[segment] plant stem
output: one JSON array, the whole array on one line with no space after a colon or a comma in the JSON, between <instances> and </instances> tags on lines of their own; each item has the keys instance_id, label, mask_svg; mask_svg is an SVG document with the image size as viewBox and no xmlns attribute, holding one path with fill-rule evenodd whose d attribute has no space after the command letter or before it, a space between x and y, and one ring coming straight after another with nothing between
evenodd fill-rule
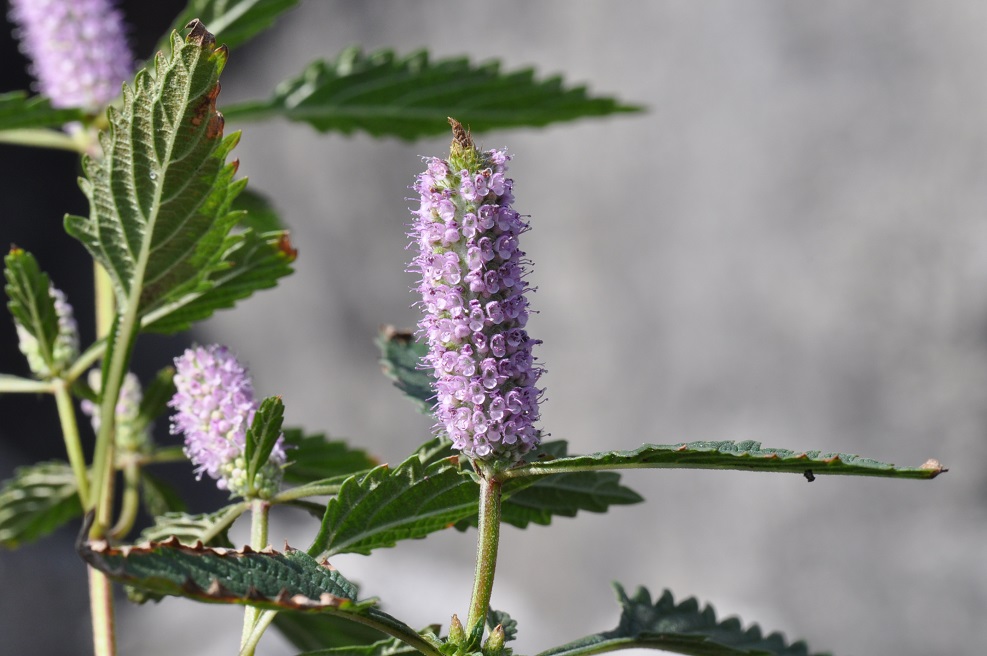
<instances>
[{"instance_id":1,"label":"plant stem","mask_svg":"<svg viewBox=\"0 0 987 656\"><path fill-rule=\"evenodd\" d=\"M256 648L262 635L277 615L278 611L268 610L262 612L253 624L249 633L243 640L239 654L241 656L248 656L254 654ZM251 610L251 607L247 607L246 610ZM244 628L247 629L246 622Z\"/></svg>"},{"instance_id":2,"label":"plant stem","mask_svg":"<svg viewBox=\"0 0 987 656\"><path fill-rule=\"evenodd\" d=\"M79 153L85 153L83 145L71 136L63 132L46 129L24 128L0 131L0 142L18 145L43 147L67 150Z\"/></svg>"},{"instance_id":3,"label":"plant stem","mask_svg":"<svg viewBox=\"0 0 987 656\"><path fill-rule=\"evenodd\" d=\"M121 512L111 532L111 538L116 539L121 539L129 533L135 522L140 503L140 493L139 489L140 477L140 466L136 460L129 458L123 466L124 484Z\"/></svg>"},{"instance_id":4,"label":"plant stem","mask_svg":"<svg viewBox=\"0 0 987 656\"><path fill-rule=\"evenodd\" d=\"M60 379L55 379L52 384L64 441L68 457L75 476L78 489L78 493L82 507L88 507L89 501L89 486L86 463L82 448L72 400L66 382Z\"/></svg>"},{"instance_id":5,"label":"plant stem","mask_svg":"<svg viewBox=\"0 0 987 656\"><path fill-rule=\"evenodd\" d=\"M501 501L502 485L499 481L480 475L480 492L476 565L474 585L468 620L466 626L469 648L478 647L483 633L484 625L488 612L494 579L498 548L501 517Z\"/></svg>"},{"instance_id":6,"label":"plant stem","mask_svg":"<svg viewBox=\"0 0 987 656\"><path fill-rule=\"evenodd\" d=\"M110 580L101 572L90 566L88 567L89 577L90 599L94 652L95 656L116 656L112 586Z\"/></svg>"},{"instance_id":7,"label":"plant stem","mask_svg":"<svg viewBox=\"0 0 987 656\"><path fill-rule=\"evenodd\" d=\"M267 547L268 535L268 517L270 506L270 502L260 499L254 499L251 503L251 535L250 546L257 551ZM249 605L244 608L244 620L241 641L240 656L254 656L254 650L263 632L263 628L256 637L251 640L255 625L258 624L259 609Z\"/></svg>"}]
</instances>

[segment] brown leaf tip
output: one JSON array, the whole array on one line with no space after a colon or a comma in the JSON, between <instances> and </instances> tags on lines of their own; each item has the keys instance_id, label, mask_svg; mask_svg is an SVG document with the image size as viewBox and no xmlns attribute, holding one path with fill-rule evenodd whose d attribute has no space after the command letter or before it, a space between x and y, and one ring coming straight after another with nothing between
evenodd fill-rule
<instances>
[{"instance_id":1,"label":"brown leaf tip","mask_svg":"<svg viewBox=\"0 0 987 656\"><path fill-rule=\"evenodd\" d=\"M216 41L214 35L210 33L199 19L195 18L186 25L185 28L191 30L185 39L189 43L193 43L205 47L210 47L214 45Z\"/></svg>"},{"instance_id":2,"label":"brown leaf tip","mask_svg":"<svg viewBox=\"0 0 987 656\"><path fill-rule=\"evenodd\" d=\"M937 459L931 458L933 459L929 459L920 466L920 469L925 470L929 470L934 472L933 477L941 473L948 472L949 470L941 465L941 463Z\"/></svg>"}]
</instances>

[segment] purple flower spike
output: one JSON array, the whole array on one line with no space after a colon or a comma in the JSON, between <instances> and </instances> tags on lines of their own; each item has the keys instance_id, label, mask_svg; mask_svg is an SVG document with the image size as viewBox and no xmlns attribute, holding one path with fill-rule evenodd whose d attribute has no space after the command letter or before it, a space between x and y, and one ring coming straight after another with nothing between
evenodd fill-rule
<instances>
[{"instance_id":1,"label":"purple flower spike","mask_svg":"<svg viewBox=\"0 0 987 656\"><path fill-rule=\"evenodd\" d=\"M530 227L511 206L513 181L505 177L507 154L503 151L479 152L462 126L450 118L455 136L449 160L427 159L427 170L418 177L414 188L420 195L421 203L412 226L418 250L410 269L422 275L418 289L425 315L418 325L430 348L423 365L433 369L435 378L437 430L445 432L456 447L472 458L508 467L539 443L540 435L533 425L539 418L538 404L542 392L534 386L542 372L532 356L532 346L541 342L530 338L524 328L528 318L524 254L518 247L518 237Z\"/></svg>"},{"instance_id":2,"label":"purple flower spike","mask_svg":"<svg viewBox=\"0 0 987 656\"><path fill-rule=\"evenodd\" d=\"M111 0L11 0L10 18L17 24L22 51L32 60L31 72L38 80L40 92L49 97L54 107L77 107L92 111L100 110L120 93L121 85L133 72L134 60L127 44L122 16Z\"/></svg>"},{"instance_id":3,"label":"purple flower spike","mask_svg":"<svg viewBox=\"0 0 987 656\"><path fill-rule=\"evenodd\" d=\"M196 466L198 478L204 473L217 480L218 487L242 496L248 488L244 451L247 431L260 404L255 400L251 381L246 371L226 347L218 345L189 349L180 357L175 359L176 373L174 378L176 393L168 405L177 411L172 418L171 433L185 435L185 453ZM267 463L258 475L265 483L256 485L262 496L271 496L277 491L286 457L282 436L278 441Z\"/></svg>"}]
</instances>

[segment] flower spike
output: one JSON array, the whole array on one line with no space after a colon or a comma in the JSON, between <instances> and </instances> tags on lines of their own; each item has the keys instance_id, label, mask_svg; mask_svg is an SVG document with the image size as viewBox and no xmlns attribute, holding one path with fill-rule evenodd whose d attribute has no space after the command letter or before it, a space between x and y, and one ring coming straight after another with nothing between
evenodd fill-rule
<instances>
[{"instance_id":1,"label":"flower spike","mask_svg":"<svg viewBox=\"0 0 987 656\"><path fill-rule=\"evenodd\" d=\"M529 316L524 254L518 247L518 238L530 226L511 206L513 181L505 176L509 157L504 150L478 151L467 129L451 118L454 136L449 159L426 158L427 170L418 176L414 188L421 197L410 234L419 248L410 269L422 275L418 287L424 316L418 325L430 348L423 365L434 370L436 429L447 434L457 449L477 460L510 467L539 442L540 435L533 425L539 418L538 403L542 392L535 385L543 370L533 361L532 346L540 342L529 337L524 327Z\"/></svg>"},{"instance_id":2,"label":"flower spike","mask_svg":"<svg viewBox=\"0 0 987 656\"><path fill-rule=\"evenodd\" d=\"M18 27L17 34L21 42L21 49L32 61L31 72L37 79L40 92L49 97L53 107L80 108L94 112L100 110L119 95L122 83L132 75L135 61L127 44L123 18L111 0L11 0L10 17Z\"/></svg>"},{"instance_id":3,"label":"flower spike","mask_svg":"<svg viewBox=\"0 0 987 656\"><path fill-rule=\"evenodd\" d=\"M246 370L224 345L191 348L175 360L176 372L174 379L177 391L168 405L177 411L172 418L171 432L185 434L185 453L196 466L198 478L204 473L217 480L217 487L230 490L231 494L242 496L252 485L246 479L247 465L244 454L247 431L260 404L255 399L251 380ZM270 497L277 492L286 458L283 435L278 440L266 465L261 468L253 487L259 491L261 497Z\"/></svg>"}]
</instances>

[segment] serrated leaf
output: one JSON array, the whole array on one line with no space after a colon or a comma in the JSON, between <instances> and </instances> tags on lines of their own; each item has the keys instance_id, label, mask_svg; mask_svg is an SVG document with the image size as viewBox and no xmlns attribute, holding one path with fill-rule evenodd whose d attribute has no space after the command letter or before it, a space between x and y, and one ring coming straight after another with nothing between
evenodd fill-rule
<instances>
[{"instance_id":1,"label":"serrated leaf","mask_svg":"<svg viewBox=\"0 0 987 656\"><path fill-rule=\"evenodd\" d=\"M805 642L788 643L780 633L764 636L756 624L744 630L739 619L733 617L718 623L713 608L708 605L701 609L694 597L675 605L672 595L667 589L653 604L646 588L640 587L633 597L628 597L620 584L614 584L622 612L617 628L610 631L592 635L565 645L542 652L537 656L577 656L600 653L617 649L648 648L692 656L811 656Z\"/></svg>"},{"instance_id":2,"label":"serrated leaf","mask_svg":"<svg viewBox=\"0 0 987 656\"><path fill-rule=\"evenodd\" d=\"M223 254L224 267L211 274L201 287L184 294L147 315L142 328L148 332L171 334L189 329L194 323L209 318L216 310L232 308L237 301L247 298L257 291L274 287L278 284L279 279L294 272L291 265L297 255L286 232L258 234L250 230L241 234L231 237L229 249Z\"/></svg>"},{"instance_id":3,"label":"serrated leaf","mask_svg":"<svg viewBox=\"0 0 987 656\"><path fill-rule=\"evenodd\" d=\"M367 626L348 621L337 616L286 611L276 614L273 624L297 649L306 651L358 646L368 646L380 641L380 632Z\"/></svg>"},{"instance_id":4,"label":"serrated leaf","mask_svg":"<svg viewBox=\"0 0 987 656\"><path fill-rule=\"evenodd\" d=\"M72 469L67 463L54 461L35 464L17 469L13 477L7 480L0 489L0 545L12 549L36 540L50 533L67 522L82 514L77 485Z\"/></svg>"},{"instance_id":5,"label":"serrated leaf","mask_svg":"<svg viewBox=\"0 0 987 656\"><path fill-rule=\"evenodd\" d=\"M396 638L382 640L366 645L352 645L306 651L296 656L413 656L419 653L417 649Z\"/></svg>"},{"instance_id":6,"label":"serrated leaf","mask_svg":"<svg viewBox=\"0 0 987 656\"><path fill-rule=\"evenodd\" d=\"M246 433L244 456L247 463L247 479L250 489L254 490L254 481L257 474L269 458L281 434L284 411L284 406L280 397L266 397L261 403L255 414L252 422Z\"/></svg>"},{"instance_id":7,"label":"serrated leaf","mask_svg":"<svg viewBox=\"0 0 987 656\"><path fill-rule=\"evenodd\" d=\"M602 513L608 511L611 505L627 505L642 502L643 498L631 489L620 484L620 475L612 472L585 472L565 473L542 477L526 477L511 479L504 483L501 522L520 528L527 528L529 524L549 525L555 516L574 517L581 511ZM568 448L565 440L541 443L538 451L530 453L527 457L534 460L538 457L565 457ZM477 525L477 518L472 516L456 524L456 529L463 530Z\"/></svg>"},{"instance_id":8,"label":"serrated leaf","mask_svg":"<svg viewBox=\"0 0 987 656\"><path fill-rule=\"evenodd\" d=\"M421 367L422 358L427 352L427 344L418 342L410 331L399 330L392 326L384 326L379 333L376 341L381 353L380 363L385 374L415 405L422 414L431 415L435 399L435 393L432 387L433 377L429 371Z\"/></svg>"},{"instance_id":9,"label":"serrated leaf","mask_svg":"<svg viewBox=\"0 0 987 656\"><path fill-rule=\"evenodd\" d=\"M464 57L432 61L424 50L400 58L388 49L367 54L357 48L348 48L332 62L316 61L309 65L299 77L281 83L270 100L235 104L224 109L229 120L255 120L276 116L307 123L322 132L335 131L346 134L363 131L375 136L395 136L406 140L445 133L448 129L447 117L454 116L464 125L477 132L500 128L547 125L551 123L640 110L607 97L590 96L583 86L566 87L559 76L537 80L532 68L502 73L498 61L475 64Z\"/></svg>"},{"instance_id":10,"label":"serrated leaf","mask_svg":"<svg viewBox=\"0 0 987 656\"><path fill-rule=\"evenodd\" d=\"M329 440L322 434L306 435L300 428L288 428L284 430L286 452L288 456L288 464L284 471L284 482L302 484L345 476L370 469L378 465L378 461L362 450L350 447L343 440Z\"/></svg>"},{"instance_id":11,"label":"serrated leaf","mask_svg":"<svg viewBox=\"0 0 987 656\"><path fill-rule=\"evenodd\" d=\"M783 472L802 474L810 482L818 475L841 475L886 477L916 479L930 479L947 470L936 460L930 460L917 468L901 467L854 455L813 451L796 451L773 448L762 448L758 441L701 441L668 445L646 445L631 451L615 451L548 459L524 465L504 472L504 479L572 472L640 468L677 468Z\"/></svg>"},{"instance_id":12,"label":"serrated leaf","mask_svg":"<svg viewBox=\"0 0 987 656\"><path fill-rule=\"evenodd\" d=\"M286 232L286 227L270 200L266 196L247 188L234 200L233 209L244 213L240 221L240 227L252 230L258 234L273 232Z\"/></svg>"},{"instance_id":13,"label":"serrated leaf","mask_svg":"<svg viewBox=\"0 0 987 656\"><path fill-rule=\"evenodd\" d=\"M186 295L207 289L209 277L229 267L224 260L237 240L229 234L239 217L231 211L231 203L246 181L233 182L237 164L225 162L239 135L223 137L223 119L214 106L220 89L218 79L227 59L227 49L219 47L201 23L195 22L185 41L173 34L174 51L170 59L158 54L153 75L147 69L138 73L132 86L125 86L120 110L109 109L110 130L100 136L104 159L84 158L85 177L79 183L90 203L90 217L66 216L65 227L108 272L116 292L118 312L132 320Z\"/></svg>"},{"instance_id":14,"label":"serrated leaf","mask_svg":"<svg viewBox=\"0 0 987 656\"><path fill-rule=\"evenodd\" d=\"M67 123L81 120L85 115L82 110L73 108L69 109L57 109L52 107L48 98L41 96L29 97L28 93L22 90L0 94L0 131L54 127L59 127Z\"/></svg>"},{"instance_id":15,"label":"serrated leaf","mask_svg":"<svg viewBox=\"0 0 987 656\"><path fill-rule=\"evenodd\" d=\"M184 513L186 509L186 504L177 491L171 484L156 476L149 473L146 469L142 469L140 481L141 499L145 509L153 518L171 513Z\"/></svg>"},{"instance_id":16,"label":"serrated leaf","mask_svg":"<svg viewBox=\"0 0 987 656\"><path fill-rule=\"evenodd\" d=\"M229 527L246 509L246 504L235 504L213 513L191 515L183 512L171 512L156 517L153 525L144 529L141 534L141 541L156 542L174 538L185 544L192 545L199 543L211 546L232 547L228 534Z\"/></svg>"},{"instance_id":17,"label":"serrated leaf","mask_svg":"<svg viewBox=\"0 0 987 656\"><path fill-rule=\"evenodd\" d=\"M48 275L41 271L33 255L14 246L5 258L5 268L4 273L6 280L5 291L9 299L7 305L9 311L17 323L37 341L39 355L50 372L55 369L54 349L58 334L58 320L55 307L55 301L49 292L51 284Z\"/></svg>"},{"instance_id":18,"label":"serrated leaf","mask_svg":"<svg viewBox=\"0 0 987 656\"><path fill-rule=\"evenodd\" d=\"M460 471L458 464L442 461L426 467L422 466L418 457L413 455L394 469L382 465L361 476L354 476L343 484L337 496L329 500L322 525L309 553L329 556L342 553L369 554L373 549L394 546L399 540L420 538L452 525L477 511L478 501L477 486L468 475Z\"/></svg>"},{"instance_id":19,"label":"serrated leaf","mask_svg":"<svg viewBox=\"0 0 987 656\"><path fill-rule=\"evenodd\" d=\"M296 610L349 609L358 610L368 608L373 602L356 602L356 588L337 571L326 564L321 564L303 551L291 550L280 552L270 550L256 551L246 547L241 550L184 545L175 538L166 541L116 548L103 541L85 542L78 546L84 560L113 579L152 593L186 597L206 602L244 604L272 610L290 609Z\"/></svg>"},{"instance_id":20,"label":"serrated leaf","mask_svg":"<svg viewBox=\"0 0 987 656\"><path fill-rule=\"evenodd\" d=\"M232 49L246 42L259 33L271 27L279 15L299 4L297 0L190 0L187 6L175 21L175 25L182 26L197 18L210 28L216 36L217 41ZM171 44L163 43L160 47L165 48Z\"/></svg>"}]
</instances>

